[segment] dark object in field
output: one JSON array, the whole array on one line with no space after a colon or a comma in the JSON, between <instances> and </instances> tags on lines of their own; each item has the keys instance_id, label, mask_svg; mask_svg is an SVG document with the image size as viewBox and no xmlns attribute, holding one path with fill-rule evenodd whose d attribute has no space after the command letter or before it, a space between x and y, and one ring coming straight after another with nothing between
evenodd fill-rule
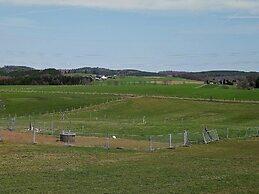
<instances>
[{"instance_id":1,"label":"dark object in field","mask_svg":"<svg viewBox=\"0 0 259 194\"><path fill-rule=\"evenodd\" d=\"M207 128L208 127L205 127L204 132L205 133L207 134L211 141L213 139Z\"/></svg>"},{"instance_id":2,"label":"dark object in field","mask_svg":"<svg viewBox=\"0 0 259 194\"><path fill-rule=\"evenodd\" d=\"M70 132L71 131L67 132L66 132L62 131L64 132L60 133L60 140L61 142L70 143L74 143L75 141L76 133Z\"/></svg>"}]
</instances>

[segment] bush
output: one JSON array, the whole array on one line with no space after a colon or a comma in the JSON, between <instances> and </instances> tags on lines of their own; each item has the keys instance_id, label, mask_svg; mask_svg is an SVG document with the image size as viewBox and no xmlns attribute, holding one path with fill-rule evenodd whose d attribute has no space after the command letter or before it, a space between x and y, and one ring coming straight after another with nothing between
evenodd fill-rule
<instances>
[{"instance_id":1,"label":"bush","mask_svg":"<svg viewBox=\"0 0 259 194\"><path fill-rule=\"evenodd\" d=\"M259 88L259 76L256 80L256 88Z\"/></svg>"}]
</instances>

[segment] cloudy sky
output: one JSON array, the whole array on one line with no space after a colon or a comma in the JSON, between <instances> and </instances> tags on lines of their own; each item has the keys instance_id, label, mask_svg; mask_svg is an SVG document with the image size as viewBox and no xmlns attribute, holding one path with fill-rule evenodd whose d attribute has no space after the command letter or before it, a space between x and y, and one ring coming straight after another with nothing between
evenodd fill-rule
<instances>
[{"instance_id":1,"label":"cloudy sky","mask_svg":"<svg viewBox=\"0 0 259 194\"><path fill-rule=\"evenodd\" d=\"M54 67L59 68L73 68L85 66L96 66L117 69L131 68L150 71L173 70L195 71L210 70L234 70L259 71L259 0L253 0L119 0L0 0L0 66L7 65L25 65L40 68Z\"/></svg>"}]
</instances>

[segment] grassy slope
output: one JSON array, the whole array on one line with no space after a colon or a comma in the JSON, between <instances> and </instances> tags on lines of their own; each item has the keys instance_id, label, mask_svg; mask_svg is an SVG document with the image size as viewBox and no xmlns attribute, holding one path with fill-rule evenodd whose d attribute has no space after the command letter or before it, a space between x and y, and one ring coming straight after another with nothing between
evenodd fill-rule
<instances>
[{"instance_id":1,"label":"grassy slope","mask_svg":"<svg viewBox=\"0 0 259 194\"><path fill-rule=\"evenodd\" d=\"M203 193L213 192L228 193L258 193L257 181L259 177L258 138L247 141L229 141L208 145L196 145L189 148L179 148L175 150L166 150L152 153L121 150L106 150L95 148L85 148L39 145L38 146L0 143L0 193L134 193ZM234 129L250 127L258 127L259 104L231 103L167 99L159 99L147 97L143 98L126 99L106 104L101 103L119 98L108 95L88 95L75 93L80 92L93 93L91 92L127 93L189 97L215 98L226 99L259 100L259 90L238 90L233 88L227 89L218 86L196 87L200 85L182 85L168 86L145 84L147 85L131 85L68 86L1 86L0 103L7 105L5 110L1 109L1 115L17 113L21 115L33 112L37 113L83 106L89 106L80 110L67 112L65 121L60 120L61 113L40 115L34 115L34 120L40 122L54 120L55 127L59 130L63 127L75 127L80 131L83 124L85 132L106 132L107 128L119 133L140 134L154 134L167 133L173 130L182 130L184 126L194 131L200 131L206 124L210 127L222 128L229 127ZM28 128L28 117L18 117L16 124ZM39 91L39 93L17 93L9 90L30 90ZM66 91L76 92L72 94L58 93ZM6 121L2 120L1 127L6 126ZM141 123L144 115L147 124ZM55 93L41 93L42 90Z\"/></svg>"},{"instance_id":2,"label":"grassy slope","mask_svg":"<svg viewBox=\"0 0 259 194\"><path fill-rule=\"evenodd\" d=\"M48 114L42 115L35 115L32 119L36 122L35 125L41 128L43 127L42 121L46 122L45 126L48 127L51 125L51 121L54 121L54 125L57 130L64 129L71 129L78 132L86 134L91 133L105 133L109 130L109 133L124 134L152 135L157 134L166 134L178 131L182 132L183 128L187 127L191 131L200 131L205 127L220 129L225 133L225 129L228 128L234 130L259 127L259 104L235 103L197 101L169 99L159 99L148 97L144 97L142 98L132 98L101 105L83 108L83 109L66 113L65 121L61 120L61 114L57 113L53 115ZM28 117L21 117L16 119L16 127L20 126L20 130L27 127L29 122ZM3 126L6 126L6 121L1 121ZM145 118L146 123L143 125L143 118Z\"/></svg>"},{"instance_id":3,"label":"grassy slope","mask_svg":"<svg viewBox=\"0 0 259 194\"><path fill-rule=\"evenodd\" d=\"M107 93L126 94L149 95L172 96L184 97L193 98L217 99L240 100L254 100L259 101L259 89L251 90L245 90L237 89L232 87L214 86L210 86L212 85L202 87L202 85L194 84L165 85L141 84L132 84L112 85L108 85L99 85L77 86L16 86L1 86L0 91L9 91L13 90L24 91L35 91L58 92L73 92L96 93Z\"/></svg>"},{"instance_id":4,"label":"grassy slope","mask_svg":"<svg viewBox=\"0 0 259 194\"><path fill-rule=\"evenodd\" d=\"M139 84L135 85L109 85L103 86L99 85L87 86L0 86L0 100L1 107L0 112L0 116L5 117L9 115L27 115L27 116L16 120L17 129L23 129L28 127L29 120L28 116L30 114L36 122L47 122L46 125L51 126L50 121L54 120L55 128L59 130L68 128L82 132L82 126L84 126L84 133L94 133L99 132L103 133L109 130L115 133L140 134L159 134L169 133L173 131L181 131L185 127L192 131L199 131L207 125L210 128L217 128L244 129L248 127L254 128L258 127L259 104L234 103L230 103L167 99L146 98L126 99L124 101L101 105L96 107L90 105L97 105L104 102L121 98L118 96L105 95L97 93L128 93L171 96L211 98L210 96L216 97L222 99L232 99L255 100L259 100L259 90L240 90L232 88L227 89L217 86L209 86L201 87L189 84L172 86L144 84ZM40 113L58 111L63 111L67 109L76 108L86 106L89 108L66 113L65 121L61 121L61 112L54 115L33 115ZM1 119L1 128L6 128L8 120ZM144 116L147 123L144 125L142 124ZM23 93L19 91L33 91L37 92L27 92ZM41 123L38 127L43 127ZM68 94L67 92L73 92Z\"/></svg>"},{"instance_id":5,"label":"grassy slope","mask_svg":"<svg viewBox=\"0 0 259 194\"><path fill-rule=\"evenodd\" d=\"M95 94L97 95L76 94L78 95L70 94L60 94L56 93L52 94L46 93L26 93L9 92L5 93L0 93L0 117L11 115L24 115L29 114L33 115L35 113L41 113L52 112L53 110L58 111L62 110L62 111L73 108L77 108L85 106L94 105L113 100L118 98L111 95L101 95Z\"/></svg>"},{"instance_id":6,"label":"grassy slope","mask_svg":"<svg viewBox=\"0 0 259 194\"><path fill-rule=\"evenodd\" d=\"M163 99L143 98L138 99L134 99L112 106L106 106L102 109L96 111L92 116L102 118L107 114L105 121L117 123L127 131L132 131L133 134L137 133L150 134L168 133L177 130L181 130L185 127L192 131L199 131L205 127L206 125L211 128L227 128L227 127L236 129L248 127L259 127L259 105L240 104L204 102L200 102L180 100ZM146 125L141 125L144 115L145 116ZM81 116L77 113L77 117ZM135 123L132 123L134 119Z\"/></svg>"},{"instance_id":7,"label":"grassy slope","mask_svg":"<svg viewBox=\"0 0 259 194\"><path fill-rule=\"evenodd\" d=\"M258 149L259 143L258 139L248 141L230 141L207 145L199 145L188 148L181 148L174 150L168 150L152 153L117 150L113 150L107 151L100 149L37 145L37 146L30 145L0 144L0 193L98 193L203 193L258 193L259 165L259 160Z\"/></svg>"}]
</instances>

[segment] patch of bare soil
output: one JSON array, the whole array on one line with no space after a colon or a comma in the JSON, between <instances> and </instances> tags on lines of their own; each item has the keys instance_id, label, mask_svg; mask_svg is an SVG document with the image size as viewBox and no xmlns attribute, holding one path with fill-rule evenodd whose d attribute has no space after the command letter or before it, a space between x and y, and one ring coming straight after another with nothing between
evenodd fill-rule
<instances>
[{"instance_id":1,"label":"patch of bare soil","mask_svg":"<svg viewBox=\"0 0 259 194\"><path fill-rule=\"evenodd\" d=\"M94 147L103 147L118 148L122 148L138 150L148 150L150 145L149 141L145 140L122 139L119 138L113 139L114 138L98 137L76 136L76 138L75 142L70 144L77 146ZM19 143L32 144L33 142L33 133L31 132L17 132L5 130L0 130L0 135L1 139L7 142L14 143ZM59 137L57 137L50 135L36 134L36 142L39 144L43 144L64 145L68 143L61 142L59 141Z\"/></svg>"}]
</instances>

